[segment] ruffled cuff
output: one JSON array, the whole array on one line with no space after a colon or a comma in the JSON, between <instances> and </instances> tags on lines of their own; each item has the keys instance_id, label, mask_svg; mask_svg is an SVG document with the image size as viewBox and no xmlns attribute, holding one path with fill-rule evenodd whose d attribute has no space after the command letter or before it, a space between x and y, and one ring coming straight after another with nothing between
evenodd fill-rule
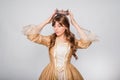
<instances>
[{"instance_id":1,"label":"ruffled cuff","mask_svg":"<svg viewBox=\"0 0 120 80\"><path fill-rule=\"evenodd\" d=\"M27 36L27 35L34 34L39 34L39 32L37 32L36 25L30 24L31 25L24 26L22 32L23 34Z\"/></svg>"},{"instance_id":2,"label":"ruffled cuff","mask_svg":"<svg viewBox=\"0 0 120 80\"><path fill-rule=\"evenodd\" d=\"M99 41L98 38L98 37L95 33L91 32L90 31L88 35L87 33L87 40L92 42Z\"/></svg>"},{"instance_id":3,"label":"ruffled cuff","mask_svg":"<svg viewBox=\"0 0 120 80\"><path fill-rule=\"evenodd\" d=\"M82 31L83 29L86 34L87 36L87 41L88 41L92 42L99 41L98 36L94 33L86 29L84 29L82 27Z\"/></svg>"}]
</instances>

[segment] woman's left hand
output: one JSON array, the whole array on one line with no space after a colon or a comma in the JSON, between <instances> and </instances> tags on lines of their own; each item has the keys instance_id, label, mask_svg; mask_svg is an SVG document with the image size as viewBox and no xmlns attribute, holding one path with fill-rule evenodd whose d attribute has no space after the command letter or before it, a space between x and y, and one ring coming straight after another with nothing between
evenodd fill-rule
<instances>
[{"instance_id":1,"label":"woman's left hand","mask_svg":"<svg viewBox=\"0 0 120 80\"><path fill-rule=\"evenodd\" d=\"M69 10L69 15L72 26L73 25L77 24L76 23L74 19L73 13L70 11Z\"/></svg>"}]
</instances>

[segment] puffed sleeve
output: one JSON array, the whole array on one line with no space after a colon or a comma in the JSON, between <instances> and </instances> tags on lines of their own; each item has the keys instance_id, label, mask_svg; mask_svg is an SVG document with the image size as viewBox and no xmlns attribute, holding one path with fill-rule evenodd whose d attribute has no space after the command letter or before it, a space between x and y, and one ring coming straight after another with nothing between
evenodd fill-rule
<instances>
[{"instance_id":1,"label":"puffed sleeve","mask_svg":"<svg viewBox=\"0 0 120 80\"><path fill-rule=\"evenodd\" d=\"M98 36L91 32L87 33L87 39L86 40L82 39L78 40L77 39L75 40L76 44L76 47L82 49L88 48L93 42L98 41L98 37L97 39Z\"/></svg>"},{"instance_id":2,"label":"puffed sleeve","mask_svg":"<svg viewBox=\"0 0 120 80\"><path fill-rule=\"evenodd\" d=\"M24 35L27 36L27 37L30 41L44 45L48 47L49 47L50 41L50 36L44 36L40 34L39 35L39 31L38 33L37 30L36 25L28 25L24 27L23 30Z\"/></svg>"},{"instance_id":3,"label":"puffed sleeve","mask_svg":"<svg viewBox=\"0 0 120 80\"><path fill-rule=\"evenodd\" d=\"M88 48L90 46L92 42L90 41L81 39L79 40L76 39L76 47L82 49Z\"/></svg>"}]
</instances>

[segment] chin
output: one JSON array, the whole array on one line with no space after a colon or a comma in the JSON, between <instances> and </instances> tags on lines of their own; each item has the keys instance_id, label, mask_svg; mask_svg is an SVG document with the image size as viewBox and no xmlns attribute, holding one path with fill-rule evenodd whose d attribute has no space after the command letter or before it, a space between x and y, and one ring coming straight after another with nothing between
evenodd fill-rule
<instances>
[{"instance_id":1,"label":"chin","mask_svg":"<svg viewBox=\"0 0 120 80\"><path fill-rule=\"evenodd\" d=\"M58 38L60 35L56 34Z\"/></svg>"},{"instance_id":2,"label":"chin","mask_svg":"<svg viewBox=\"0 0 120 80\"><path fill-rule=\"evenodd\" d=\"M62 33L56 33L57 37L59 37L63 35Z\"/></svg>"},{"instance_id":3,"label":"chin","mask_svg":"<svg viewBox=\"0 0 120 80\"><path fill-rule=\"evenodd\" d=\"M57 36L59 36L61 35L56 33Z\"/></svg>"}]
</instances>

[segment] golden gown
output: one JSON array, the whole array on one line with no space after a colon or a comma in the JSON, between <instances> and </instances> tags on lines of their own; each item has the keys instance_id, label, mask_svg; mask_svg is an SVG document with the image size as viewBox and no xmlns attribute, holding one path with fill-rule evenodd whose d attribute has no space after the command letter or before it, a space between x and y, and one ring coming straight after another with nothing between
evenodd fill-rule
<instances>
[{"instance_id":1,"label":"golden gown","mask_svg":"<svg viewBox=\"0 0 120 80\"><path fill-rule=\"evenodd\" d=\"M44 69L41 74L39 78L39 80L84 80L79 71L70 63L72 55L72 50L70 48L69 43L61 43L57 42L57 39L56 42L54 46L55 47L52 47L49 51L50 62ZM50 41L50 36L44 36L38 33L35 33L34 29L32 28L24 32L28 39L34 42L47 46L49 49ZM82 39L78 40L76 38L76 47L80 49L83 48L87 48L91 43L90 39L89 41L88 39L87 41Z\"/></svg>"}]
</instances>

